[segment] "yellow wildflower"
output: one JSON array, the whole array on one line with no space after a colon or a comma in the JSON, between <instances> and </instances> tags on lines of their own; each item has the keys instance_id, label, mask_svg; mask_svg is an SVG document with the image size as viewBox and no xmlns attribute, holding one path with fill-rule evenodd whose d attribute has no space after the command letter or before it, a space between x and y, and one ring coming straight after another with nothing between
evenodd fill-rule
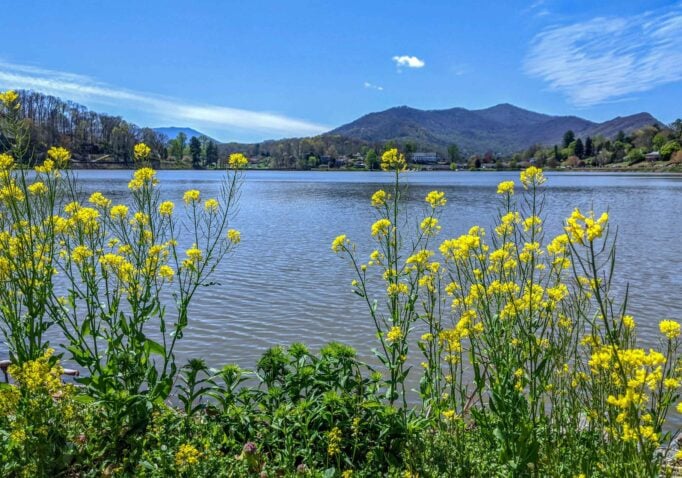
<instances>
[{"instance_id":1,"label":"yellow wildflower","mask_svg":"<svg viewBox=\"0 0 682 478\"><path fill-rule=\"evenodd\" d=\"M430 205L431 208L435 208L445 206L447 200L445 197L445 193L441 191L433 191L429 192L425 198L425 202Z\"/></svg>"},{"instance_id":2,"label":"yellow wildflower","mask_svg":"<svg viewBox=\"0 0 682 478\"><path fill-rule=\"evenodd\" d=\"M65 168L71 158L71 153L66 149L62 147L51 147L47 152L48 158L54 162L58 168Z\"/></svg>"},{"instance_id":3,"label":"yellow wildflower","mask_svg":"<svg viewBox=\"0 0 682 478\"><path fill-rule=\"evenodd\" d=\"M11 109L18 110L20 107L19 99L19 95L13 90L9 90L4 93L0 92L0 101L6 108Z\"/></svg>"},{"instance_id":4,"label":"yellow wildflower","mask_svg":"<svg viewBox=\"0 0 682 478\"><path fill-rule=\"evenodd\" d=\"M201 249L198 248L196 244L194 244L190 249L186 250L186 254L189 260L193 262L200 262L202 259L202 253Z\"/></svg>"},{"instance_id":5,"label":"yellow wildflower","mask_svg":"<svg viewBox=\"0 0 682 478\"><path fill-rule=\"evenodd\" d=\"M680 325L678 322L671 320L664 320L659 323L659 328L661 333L669 339L674 339L680 336Z\"/></svg>"},{"instance_id":6,"label":"yellow wildflower","mask_svg":"<svg viewBox=\"0 0 682 478\"><path fill-rule=\"evenodd\" d=\"M426 236L431 236L436 234L440 231L441 227L437 218L433 217L427 217L420 223L420 228Z\"/></svg>"},{"instance_id":7,"label":"yellow wildflower","mask_svg":"<svg viewBox=\"0 0 682 478\"><path fill-rule=\"evenodd\" d=\"M376 237L380 235L384 236L388 234L391 223L388 219L383 218L376 221L371 227L371 235Z\"/></svg>"},{"instance_id":8,"label":"yellow wildflower","mask_svg":"<svg viewBox=\"0 0 682 478\"><path fill-rule=\"evenodd\" d=\"M183 197L183 201L188 205L191 203L196 203L200 198L200 192L197 190L192 189L194 190L189 190L184 193Z\"/></svg>"},{"instance_id":9,"label":"yellow wildflower","mask_svg":"<svg viewBox=\"0 0 682 478\"><path fill-rule=\"evenodd\" d=\"M336 252L337 253L341 252L349 243L349 241L346 236L347 235L343 234L338 236L333 240L331 247L332 251Z\"/></svg>"},{"instance_id":10,"label":"yellow wildflower","mask_svg":"<svg viewBox=\"0 0 682 478\"><path fill-rule=\"evenodd\" d=\"M134 146L134 156L137 161L144 161L148 158L151 153L151 148L143 143L139 143Z\"/></svg>"},{"instance_id":11,"label":"yellow wildflower","mask_svg":"<svg viewBox=\"0 0 682 478\"><path fill-rule=\"evenodd\" d=\"M110 206L111 200L107 198L100 192L95 192L88 198L90 203L102 208L106 208Z\"/></svg>"},{"instance_id":12,"label":"yellow wildflower","mask_svg":"<svg viewBox=\"0 0 682 478\"><path fill-rule=\"evenodd\" d=\"M54 353L54 349L48 349L42 356L34 360L27 361L19 365L10 365L8 372L20 386L30 392L44 391L49 394L54 394L62 388L61 375L63 371L62 367L57 364L52 364L53 360L51 358Z\"/></svg>"},{"instance_id":13,"label":"yellow wildflower","mask_svg":"<svg viewBox=\"0 0 682 478\"><path fill-rule=\"evenodd\" d=\"M88 247L84 245L77 245L73 250L71 254L71 258L75 263L80 264L84 262L87 259L93 256L93 251Z\"/></svg>"},{"instance_id":14,"label":"yellow wildflower","mask_svg":"<svg viewBox=\"0 0 682 478\"><path fill-rule=\"evenodd\" d=\"M529 189L529 187L533 186L537 186L542 184L546 182L546 179L543 174L542 169L538 168L534 166L531 166L520 173L520 179L525 189Z\"/></svg>"},{"instance_id":15,"label":"yellow wildflower","mask_svg":"<svg viewBox=\"0 0 682 478\"><path fill-rule=\"evenodd\" d=\"M398 152L397 148L393 148L388 150L382 154L381 162L381 166L382 170L387 171L394 170L398 172L404 171L407 165L405 158L403 154Z\"/></svg>"},{"instance_id":16,"label":"yellow wildflower","mask_svg":"<svg viewBox=\"0 0 682 478\"><path fill-rule=\"evenodd\" d=\"M163 216L170 216L173 214L174 210L174 203L171 201L163 201L159 206L159 214Z\"/></svg>"},{"instance_id":17,"label":"yellow wildflower","mask_svg":"<svg viewBox=\"0 0 682 478\"><path fill-rule=\"evenodd\" d=\"M47 186L42 182L38 181L28 186L28 190L30 194L35 195L41 195L45 194L48 190Z\"/></svg>"},{"instance_id":18,"label":"yellow wildflower","mask_svg":"<svg viewBox=\"0 0 682 478\"><path fill-rule=\"evenodd\" d=\"M235 229L229 229L227 233L227 236L228 240L234 244L238 244L241 240L241 232Z\"/></svg>"},{"instance_id":19,"label":"yellow wildflower","mask_svg":"<svg viewBox=\"0 0 682 478\"><path fill-rule=\"evenodd\" d=\"M5 153L1 153L0 156L0 171L6 171L11 169L14 165L14 158L10 155Z\"/></svg>"},{"instance_id":20,"label":"yellow wildflower","mask_svg":"<svg viewBox=\"0 0 682 478\"><path fill-rule=\"evenodd\" d=\"M386 201L389 196L384 190L378 190L373 194L371 198L371 202L372 206L377 207L381 207L386 205Z\"/></svg>"},{"instance_id":21,"label":"yellow wildflower","mask_svg":"<svg viewBox=\"0 0 682 478\"><path fill-rule=\"evenodd\" d=\"M112 207L110 211L110 215L112 219L125 219L128 214L128 212L129 208L127 206L123 205L116 205Z\"/></svg>"},{"instance_id":22,"label":"yellow wildflower","mask_svg":"<svg viewBox=\"0 0 682 478\"><path fill-rule=\"evenodd\" d=\"M514 181L503 181L498 184L497 190L497 194L503 195L504 194L510 194L510 195L514 193Z\"/></svg>"},{"instance_id":23,"label":"yellow wildflower","mask_svg":"<svg viewBox=\"0 0 682 478\"><path fill-rule=\"evenodd\" d=\"M386 339L390 342L395 342L399 340L403 337L403 333L400 327L396 326L393 326L386 334Z\"/></svg>"},{"instance_id":24,"label":"yellow wildflower","mask_svg":"<svg viewBox=\"0 0 682 478\"><path fill-rule=\"evenodd\" d=\"M387 294L390 296L398 295L400 294L407 295L409 291L407 284L403 283L391 283L387 288Z\"/></svg>"},{"instance_id":25,"label":"yellow wildflower","mask_svg":"<svg viewBox=\"0 0 682 478\"><path fill-rule=\"evenodd\" d=\"M234 153L229 156L228 162L229 168L234 169L240 169L245 168L248 164L248 159L241 153Z\"/></svg>"},{"instance_id":26,"label":"yellow wildflower","mask_svg":"<svg viewBox=\"0 0 682 478\"><path fill-rule=\"evenodd\" d=\"M215 199L212 198L205 201L204 206L206 211L211 213L217 211L219 207L219 202Z\"/></svg>"},{"instance_id":27,"label":"yellow wildflower","mask_svg":"<svg viewBox=\"0 0 682 478\"><path fill-rule=\"evenodd\" d=\"M189 467L198 463L202 455L197 448L190 444L182 444L179 448L175 455L175 463L177 467L181 468L185 468Z\"/></svg>"},{"instance_id":28,"label":"yellow wildflower","mask_svg":"<svg viewBox=\"0 0 682 478\"><path fill-rule=\"evenodd\" d=\"M172 280L175 274L175 272L172 267L171 267L167 265L161 265L159 268L158 273L161 278L168 281Z\"/></svg>"},{"instance_id":29,"label":"yellow wildflower","mask_svg":"<svg viewBox=\"0 0 682 478\"><path fill-rule=\"evenodd\" d=\"M341 430L337 427L335 427L327 433L327 453L331 458L339 454L341 450L342 434Z\"/></svg>"}]
</instances>

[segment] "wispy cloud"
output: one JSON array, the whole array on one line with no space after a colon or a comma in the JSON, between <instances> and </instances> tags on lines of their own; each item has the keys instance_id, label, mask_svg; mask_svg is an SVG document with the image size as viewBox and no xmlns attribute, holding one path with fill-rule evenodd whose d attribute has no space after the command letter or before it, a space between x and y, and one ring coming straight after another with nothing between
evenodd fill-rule
<instances>
[{"instance_id":1,"label":"wispy cloud","mask_svg":"<svg viewBox=\"0 0 682 478\"><path fill-rule=\"evenodd\" d=\"M647 91L661 85L682 80L682 5L664 10L645 12L640 15L627 17L599 17L586 22L550 27L535 37L524 63L524 69L529 75L545 80L551 89L562 92L577 106L588 106L622 98L633 93Z\"/></svg>"},{"instance_id":2,"label":"wispy cloud","mask_svg":"<svg viewBox=\"0 0 682 478\"><path fill-rule=\"evenodd\" d=\"M383 86L373 84L369 82L365 81L363 86L367 89L371 89L379 91L383 91L384 90Z\"/></svg>"},{"instance_id":3,"label":"wispy cloud","mask_svg":"<svg viewBox=\"0 0 682 478\"><path fill-rule=\"evenodd\" d=\"M82 75L4 62L0 61L0 87L33 90L81 102L111 103L124 104L126 109L143 112L151 116L161 124L172 122L197 128L206 127L226 131L237 129L277 135L293 136L318 134L328 130L328 127L274 113L247 110L214 105L191 104L183 101L151 94L114 87Z\"/></svg>"},{"instance_id":4,"label":"wispy cloud","mask_svg":"<svg viewBox=\"0 0 682 478\"><path fill-rule=\"evenodd\" d=\"M410 68L421 68L425 66L425 62L417 57L415 56L403 55L401 56L394 56L392 59L396 64L399 68L405 67Z\"/></svg>"}]
</instances>

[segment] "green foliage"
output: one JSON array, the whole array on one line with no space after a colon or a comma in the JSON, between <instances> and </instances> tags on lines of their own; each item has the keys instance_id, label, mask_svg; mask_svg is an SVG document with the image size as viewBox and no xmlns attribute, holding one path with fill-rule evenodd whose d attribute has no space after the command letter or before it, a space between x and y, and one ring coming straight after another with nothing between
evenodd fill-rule
<instances>
[{"instance_id":1,"label":"green foliage","mask_svg":"<svg viewBox=\"0 0 682 478\"><path fill-rule=\"evenodd\" d=\"M661 159L666 161L669 160L673 153L682 149L679 142L675 140L666 142L661 148L660 151Z\"/></svg>"},{"instance_id":2,"label":"green foliage","mask_svg":"<svg viewBox=\"0 0 682 478\"><path fill-rule=\"evenodd\" d=\"M201 164L202 147L199 139L194 136L191 137L189 144L189 152L191 157L192 163L192 168L196 169L200 168Z\"/></svg>"}]
</instances>

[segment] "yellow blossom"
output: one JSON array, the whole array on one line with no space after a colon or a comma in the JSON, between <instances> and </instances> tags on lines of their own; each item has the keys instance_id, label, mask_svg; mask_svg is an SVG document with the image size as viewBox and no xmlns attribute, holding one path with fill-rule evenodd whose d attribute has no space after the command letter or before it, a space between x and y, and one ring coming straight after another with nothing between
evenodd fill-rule
<instances>
[{"instance_id":1,"label":"yellow blossom","mask_svg":"<svg viewBox=\"0 0 682 478\"><path fill-rule=\"evenodd\" d=\"M93 256L93 251L85 245L78 245L72 250L71 257L74 262L78 264L83 263L87 259Z\"/></svg>"},{"instance_id":2,"label":"yellow blossom","mask_svg":"<svg viewBox=\"0 0 682 478\"><path fill-rule=\"evenodd\" d=\"M230 155L228 161L229 168L234 169L240 169L245 168L248 164L248 159L241 153L234 153Z\"/></svg>"},{"instance_id":3,"label":"yellow blossom","mask_svg":"<svg viewBox=\"0 0 682 478\"><path fill-rule=\"evenodd\" d=\"M433 217L427 217L420 223L420 228L425 235L430 236L437 234L440 231L441 227L437 218Z\"/></svg>"},{"instance_id":4,"label":"yellow blossom","mask_svg":"<svg viewBox=\"0 0 682 478\"><path fill-rule=\"evenodd\" d=\"M514 181L503 181L498 184L497 190L497 194L503 195L506 194L510 194L510 195L514 193Z\"/></svg>"},{"instance_id":5,"label":"yellow blossom","mask_svg":"<svg viewBox=\"0 0 682 478\"><path fill-rule=\"evenodd\" d=\"M342 434L341 430L337 427L335 427L327 433L327 453L331 458L339 454L341 450Z\"/></svg>"},{"instance_id":6,"label":"yellow blossom","mask_svg":"<svg viewBox=\"0 0 682 478\"><path fill-rule=\"evenodd\" d=\"M171 267L167 265L161 265L159 268L158 273L161 278L169 281L173 279L175 272L172 267Z\"/></svg>"},{"instance_id":7,"label":"yellow blossom","mask_svg":"<svg viewBox=\"0 0 682 478\"><path fill-rule=\"evenodd\" d=\"M396 326L393 326L386 334L386 339L390 342L394 342L398 341L403 337L403 333L400 327Z\"/></svg>"},{"instance_id":8,"label":"yellow blossom","mask_svg":"<svg viewBox=\"0 0 682 478\"><path fill-rule=\"evenodd\" d=\"M199 262L201 261L203 256L202 253L201 249L198 248L196 244L194 244L191 249L186 250L186 254L189 260L193 262Z\"/></svg>"},{"instance_id":9,"label":"yellow blossom","mask_svg":"<svg viewBox=\"0 0 682 478\"><path fill-rule=\"evenodd\" d=\"M134 146L134 156L137 161L144 161L148 158L151 153L151 148L143 143L139 143Z\"/></svg>"},{"instance_id":10,"label":"yellow blossom","mask_svg":"<svg viewBox=\"0 0 682 478\"><path fill-rule=\"evenodd\" d=\"M196 203L200 198L200 192L197 190L189 190L184 193L183 197L183 201L188 205L191 203Z\"/></svg>"},{"instance_id":11,"label":"yellow blossom","mask_svg":"<svg viewBox=\"0 0 682 478\"><path fill-rule=\"evenodd\" d=\"M399 172L404 171L407 165L405 158L403 154L398 152L397 148L393 148L388 150L382 154L381 162L381 166L382 170L387 171L393 170Z\"/></svg>"},{"instance_id":12,"label":"yellow blossom","mask_svg":"<svg viewBox=\"0 0 682 478\"><path fill-rule=\"evenodd\" d=\"M9 109L18 110L20 107L19 99L19 95L13 90L9 90L4 93L0 92L0 101L5 107Z\"/></svg>"},{"instance_id":13,"label":"yellow blossom","mask_svg":"<svg viewBox=\"0 0 682 478\"><path fill-rule=\"evenodd\" d=\"M111 200L107 198L100 192L94 192L89 198L88 202L102 208L108 208L111 204Z\"/></svg>"},{"instance_id":14,"label":"yellow blossom","mask_svg":"<svg viewBox=\"0 0 682 478\"><path fill-rule=\"evenodd\" d=\"M227 233L227 237L230 242L234 244L238 244L241 240L241 232L235 229L229 229Z\"/></svg>"},{"instance_id":15,"label":"yellow blossom","mask_svg":"<svg viewBox=\"0 0 682 478\"><path fill-rule=\"evenodd\" d=\"M38 181L28 186L28 191L33 195L41 195L45 194L48 190L46 185L42 182Z\"/></svg>"},{"instance_id":16,"label":"yellow blossom","mask_svg":"<svg viewBox=\"0 0 682 478\"><path fill-rule=\"evenodd\" d=\"M187 468L198 463L202 455L197 448L190 444L182 444L179 448L175 455L175 463L177 467L182 468Z\"/></svg>"},{"instance_id":17,"label":"yellow blossom","mask_svg":"<svg viewBox=\"0 0 682 478\"><path fill-rule=\"evenodd\" d=\"M11 169L14 165L14 159L11 155L4 153L0 153L0 171L6 171Z\"/></svg>"},{"instance_id":18,"label":"yellow blossom","mask_svg":"<svg viewBox=\"0 0 682 478\"><path fill-rule=\"evenodd\" d=\"M170 216L173 214L174 210L174 203L171 201L163 201L159 206L159 214L163 216Z\"/></svg>"},{"instance_id":19,"label":"yellow blossom","mask_svg":"<svg viewBox=\"0 0 682 478\"><path fill-rule=\"evenodd\" d=\"M58 168L65 168L71 158L71 153L63 147L51 147L47 152L48 158L53 161Z\"/></svg>"},{"instance_id":20,"label":"yellow blossom","mask_svg":"<svg viewBox=\"0 0 682 478\"><path fill-rule=\"evenodd\" d=\"M215 199L212 198L205 201L204 206L205 210L212 213L217 211L219 207L219 202Z\"/></svg>"},{"instance_id":21,"label":"yellow blossom","mask_svg":"<svg viewBox=\"0 0 682 478\"><path fill-rule=\"evenodd\" d=\"M674 339L680 336L680 325L678 322L671 320L664 320L659 323L659 328L661 333L669 339Z\"/></svg>"},{"instance_id":22,"label":"yellow blossom","mask_svg":"<svg viewBox=\"0 0 682 478\"><path fill-rule=\"evenodd\" d=\"M63 371L62 367L54 363L52 356L54 353L54 349L48 349L42 356L34 360L30 360L18 365L11 365L8 369L9 373L20 386L33 393L40 391L50 394L54 394L62 388L61 375Z\"/></svg>"},{"instance_id":23,"label":"yellow blossom","mask_svg":"<svg viewBox=\"0 0 682 478\"><path fill-rule=\"evenodd\" d=\"M435 208L445 206L447 200L445 197L445 193L441 191L433 191L429 192L425 198L425 202L430 205L431 208Z\"/></svg>"},{"instance_id":24,"label":"yellow blossom","mask_svg":"<svg viewBox=\"0 0 682 478\"><path fill-rule=\"evenodd\" d=\"M112 207L110 211L110 215L112 219L125 219L128 214L128 212L129 208L127 206L123 205L116 205Z\"/></svg>"},{"instance_id":25,"label":"yellow blossom","mask_svg":"<svg viewBox=\"0 0 682 478\"><path fill-rule=\"evenodd\" d=\"M378 220L372 225L371 230L371 236L384 236L388 234L391 223L388 219L383 218Z\"/></svg>"},{"instance_id":26,"label":"yellow blossom","mask_svg":"<svg viewBox=\"0 0 682 478\"><path fill-rule=\"evenodd\" d=\"M343 234L338 236L333 240L331 247L332 251L336 252L337 253L341 252L349 243L349 241L346 236L347 235Z\"/></svg>"},{"instance_id":27,"label":"yellow blossom","mask_svg":"<svg viewBox=\"0 0 682 478\"><path fill-rule=\"evenodd\" d=\"M531 166L520 173L520 179L525 189L529 189L532 185L537 186L542 184L546 182L546 179L543 174L542 169L535 167L536 166Z\"/></svg>"},{"instance_id":28,"label":"yellow blossom","mask_svg":"<svg viewBox=\"0 0 682 478\"><path fill-rule=\"evenodd\" d=\"M377 207L381 207L386 205L386 201L389 196L384 190L378 190L373 194L371 198L371 202L372 206Z\"/></svg>"}]
</instances>

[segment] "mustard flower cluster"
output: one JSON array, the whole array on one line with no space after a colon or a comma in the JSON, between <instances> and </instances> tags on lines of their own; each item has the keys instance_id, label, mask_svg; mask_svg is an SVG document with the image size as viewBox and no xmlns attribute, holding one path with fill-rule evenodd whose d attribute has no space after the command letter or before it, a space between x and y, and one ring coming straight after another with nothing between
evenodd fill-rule
<instances>
[{"instance_id":1,"label":"mustard flower cluster","mask_svg":"<svg viewBox=\"0 0 682 478\"><path fill-rule=\"evenodd\" d=\"M327 433L327 452L328 456L333 457L337 456L341 450L342 438L343 438L341 430L337 427L335 427Z\"/></svg>"},{"instance_id":2,"label":"mustard flower cluster","mask_svg":"<svg viewBox=\"0 0 682 478\"><path fill-rule=\"evenodd\" d=\"M11 365L8 370L9 373L20 386L31 393L44 392L51 395L56 393L63 388L61 377L63 369L52 357L54 353L54 349L48 349L42 356L34 360L29 361L16 365Z\"/></svg>"},{"instance_id":3,"label":"mustard flower cluster","mask_svg":"<svg viewBox=\"0 0 682 478\"><path fill-rule=\"evenodd\" d=\"M5 92L0 92L0 103L8 109L18 110L20 107L19 99L19 95L13 90L9 90Z\"/></svg>"},{"instance_id":4,"label":"mustard flower cluster","mask_svg":"<svg viewBox=\"0 0 682 478\"><path fill-rule=\"evenodd\" d=\"M137 161L143 161L147 160L151 153L151 148L143 143L139 143L134 146L134 151L133 149L134 156Z\"/></svg>"},{"instance_id":5,"label":"mustard flower cluster","mask_svg":"<svg viewBox=\"0 0 682 478\"><path fill-rule=\"evenodd\" d=\"M546 182L546 178L543 173L542 169L538 168L534 166L531 166L520 173L520 180L525 189L529 189L533 187L542 185Z\"/></svg>"},{"instance_id":6,"label":"mustard flower cluster","mask_svg":"<svg viewBox=\"0 0 682 478\"><path fill-rule=\"evenodd\" d=\"M242 169L248 166L248 159L241 153L234 153L229 156L228 163L229 168L234 169Z\"/></svg>"},{"instance_id":7,"label":"mustard flower cluster","mask_svg":"<svg viewBox=\"0 0 682 478\"><path fill-rule=\"evenodd\" d=\"M381 162L381 166L382 170L387 171L392 171L401 172L405 170L407 166L407 163L404 155L398 152L397 148L393 148L388 150L382 154Z\"/></svg>"},{"instance_id":8,"label":"mustard flower cluster","mask_svg":"<svg viewBox=\"0 0 682 478\"><path fill-rule=\"evenodd\" d=\"M186 469L198 463L202 456L201 452L194 446L186 443L181 445L175 454L174 460L177 467L181 469Z\"/></svg>"},{"instance_id":9,"label":"mustard flower cluster","mask_svg":"<svg viewBox=\"0 0 682 478\"><path fill-rule=\"evenodd\" d=\"M604 231L606 223L608 222L608 215L605 211L598 219L595 219L594 213L590 212L586 217L577 207L566 221L565 230L572 242L584 245L589 242L592 242L596 239L601 237Z\"/></svg>"}]
</instances>

